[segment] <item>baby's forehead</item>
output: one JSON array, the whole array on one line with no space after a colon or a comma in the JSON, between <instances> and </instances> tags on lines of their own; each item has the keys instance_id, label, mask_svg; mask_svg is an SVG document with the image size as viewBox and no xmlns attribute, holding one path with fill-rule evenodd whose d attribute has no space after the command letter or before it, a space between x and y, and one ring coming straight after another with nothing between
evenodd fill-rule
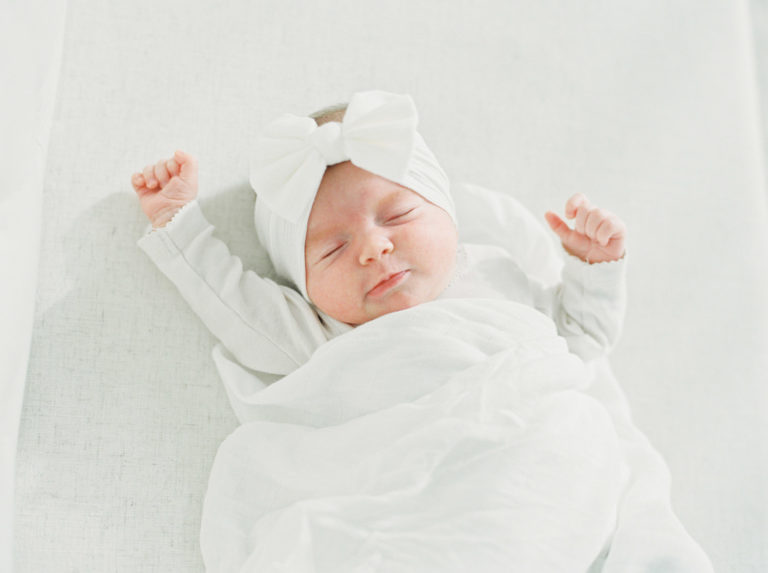
<instances>
[{"instance_id":1,"label":"baby's forehead","mask_svg":"<svg viewBox=\"0 0 768 573\"><path fill-rule=\"evenodd\" d=\"M390 205L403 200L415 198L421 199L421 196L409 189L396 184L392 183L386 186L374 188L368 187L360 187L356 194L357 202L350 202L351 207L360 209L369 208L385 208Z\"/></svg>"}]
</instances>

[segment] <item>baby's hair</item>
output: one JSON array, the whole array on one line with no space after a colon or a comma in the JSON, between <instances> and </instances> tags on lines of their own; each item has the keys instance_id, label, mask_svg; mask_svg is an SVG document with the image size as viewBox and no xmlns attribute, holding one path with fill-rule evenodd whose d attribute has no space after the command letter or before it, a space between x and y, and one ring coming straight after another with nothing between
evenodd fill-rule
<instances>
[{"instance_id":1,"label":"baby's hair","mask_svg":"<svg viewBox=\"0 0 768 573\"><path fill-rule=\"evenodd\" d=\"M340 103L319 110L309 115L315 121L318 126L331 122L341 122L345 114L348 104L346 103Z\"/></svg>"}]
</instances>

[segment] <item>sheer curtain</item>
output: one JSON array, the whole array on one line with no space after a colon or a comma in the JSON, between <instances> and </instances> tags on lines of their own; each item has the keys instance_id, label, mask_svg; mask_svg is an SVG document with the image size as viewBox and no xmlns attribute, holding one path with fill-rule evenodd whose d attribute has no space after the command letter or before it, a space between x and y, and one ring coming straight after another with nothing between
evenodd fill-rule
<instances>
[{"instance_id":1,"label":"sheer curtain","mask_svg":"<svg viewBox=\"0 0 768 573\"><path fill-rule=\"evenodd\" d=\"M40 242L41 205L48 141L56 98L66 11L66 0L35 0L22 2L3 1L0 5L0 96L0 215L0 571L11 571L13 510L16 446L32 331Z\"/></svg>"}]
</instances>

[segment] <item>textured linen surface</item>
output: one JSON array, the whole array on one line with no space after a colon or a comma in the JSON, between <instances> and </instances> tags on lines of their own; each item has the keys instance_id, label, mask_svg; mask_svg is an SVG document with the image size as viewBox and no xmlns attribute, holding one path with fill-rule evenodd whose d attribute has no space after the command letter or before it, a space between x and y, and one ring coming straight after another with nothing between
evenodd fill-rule
<instances>
[{"instance_id":1,"label":"textured linen surface","mask_svg":"<svg viewBox=\"0 0 768 573\"><path fill-rule=\"evenodd\" d=\"M452 180L471 181L515 195L539 220L546 209L560 210L570 193L579 191L625 218L631 233L628 310L622 340L610 358L639 426L669 463L674 510L714 561L717 572L760 573L768 568L767 416L768 324L765 197L762 185L755 84L748 15L744 2L558 2L516 3L488 0L473 3L387 2L335 0L318 4L238 0L224 4L172 0L98 3L70 0L44 185L40 263L32 342L17 456L16 568L17 572L202 571L198 538L202 500L215 449L237 424L210 357L215 341L135 243L146 223L129 186L131 172L182 147L199 158L205 212L246 267L269 273L263 250L254 249L253 194L248 183L248 144L261 125L288 109L307 113L367 88L410 94L420 103L420 130Z\"/></svg>"}]
</instances>

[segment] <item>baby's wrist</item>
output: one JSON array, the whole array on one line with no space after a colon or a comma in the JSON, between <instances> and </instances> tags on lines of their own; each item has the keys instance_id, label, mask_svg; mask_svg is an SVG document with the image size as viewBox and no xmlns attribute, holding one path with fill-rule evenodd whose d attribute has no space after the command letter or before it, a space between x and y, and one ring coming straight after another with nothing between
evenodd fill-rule
<instances>
[{"instance_id":1,"label":"baby's wrist","mask_svg":"<svg viewBox=\"0 0 768 573\"><path fill-rule=\"evenodd\" d=\"M150 220L152 225L153 229L157 229L165 227L173 218L185 205L178 205L164 209L158 213Z\"/></svg>"}]
</instances>

